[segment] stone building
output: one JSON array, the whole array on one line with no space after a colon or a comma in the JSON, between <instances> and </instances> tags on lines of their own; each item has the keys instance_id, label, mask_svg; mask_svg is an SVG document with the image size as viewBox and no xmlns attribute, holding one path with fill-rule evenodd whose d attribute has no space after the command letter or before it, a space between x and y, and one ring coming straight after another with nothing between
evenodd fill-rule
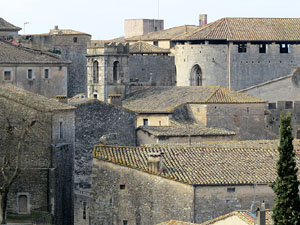
<instances>
[{"instance_id":1,"label":"stone building","mask_svg":"<svg viewBox=\"0 0 300 225\"><path fill-rule=\"evenodd\" d=\"M11 39L15 36L19 34L18 33L21 29L21 28L14 25L6 21L2 18L0 18L0 39Z\"/></svg>"},{"instance_id":2,"label":"stone building","mask_svg":"<svg viewBox=\"0 0 300 225\"><path fill-rule=\"evenodd\" d=\"M91 35L82 32L76 31L69 29L60 29L56 26L48 32L50 33L32 35L20 35L14 38L15 41L19 43L23 46L37 50L48 51L61 55L63 60L71 61L73 63L68 65L67 70L67 88L68 92L66 96L71 97L81 93L87 94L87 73L86 69L87 65L86 58L87 51L87 47L91 40Z\"/></svg>"},{"instance_id":3,"label":"stone building","mask_svg":"<svg viewBox=\"0 0 300 225\"><path fill-rule=\"evenodd\" d=\"M164 30L164 20L152 19L126 19L124 22L124 28L125 38L128 38L133 36L142 35L152 32L161 31L159 30Z\"/></svg>"},{"instance_id":4,"label":"stone building","mask_svg":"<svg viewBox=\"0 0 300 225\"><path fill-rule=\"evenodd\" d=\"M220 87L140 87L130 94L132 95L123 101L124 107L138 113L137 120L137 127L144 126L148 128L141 128L138 132L138 143L142 144L149 143L152 139L150 130L163 131L158 133L170 134L163 138L156 138L154 143L161 142L168 143L173 138L169 138L174 131L178 132L180 129L183 137L181 141L188 140L188 136L198 134L200 138L193 138L197 141L207 138L211 140L212 137L228 140L234 138L235 140L254 139L266 139L265 118L265 101L260 99ZM207 129L209 128L223 128L221 129ZM187 124L193 125L190 127L186 127ZM232 137L235 132L236 136ZM168 132L167 126L170 128Z\"/></svg>"},{"instance_id":5,"label":"stone building","mask_svg":"<svg viewBox=\"0 0 300 225\"><path fill-rule=\"evenodd\" d=\"M93 166L91 218L92 224L120 224L147 225L156 224L170 220L176 220L188 222L199 223L215 218L235 210L248 210L253 202L260 202L265 201L267 208L272 208L274 195L269 185L276 179L276 162L278 158L278 153L277 149L214 147L185 147L181 146L155 147L136 147L106 146L100 145L95 147L93 154ZM299 163L299 157L297 153L295 158Z\"/></svg>"},{"instance_id":6,"label":"stone building","mask_svg":"<svg viewBox=\"0 0 300 225\"><path fill-rule=\"evenodd\" d=\"M21 173L15 181L9 193L8 210L13 213L26 214L34 213L38 209L46 210L54 216L55 220L55 224L73 224L73 172L73 159L75 136L75 108L73 107L18 88L12 85L4 84L0 84L0 116L1 122L7 118L16 126L20 129L24 129L24 118L28 119L29 117L35 119L36 125L29 131L28 136L25 141L20 143L22 147ZM2 144L6 143L1 139L5 135L1 133L0 137L0 154L4 154L4 149ZM5 132L1 126L0 133ZM17 144L19 140L17 136L15 141ZM1 174L0 180L4 179Z\"/></svg>"},{"instance_id":7,"label":"stone building","mask_svg":"<svg viewBox=\"0 0 300 225\"><path fill-rule=\"evenodd\" d=\"M175 46L175 60L177 75L177 86L213 86L218 85L235 90L239 90L291 74L295 67L299 66L300 56L300 47L299 43L300 33L300 18L223 18L216 21L200 27L194 30L175 37L172 39Z\"/></svg>"},{"instance_id":8,"label":"stone building","mask_svg":"<svg viewBox=\"0 0 300 225\"><path fill-rule=\"evenodd\" d=\"M8 83L32 92L34 92L47 97L53 98L57 95L67 95L67 68L71 62L69 61L62 60L60 56L49 52L45 52L29 49L21 46L15 42L0 41L0 83Z\"/></svg>"},{"instance_id":9,"label":"stone building","mask_svg":"<svg viewBox=\"0 0 300 225\"><path fill-rule=\"evenodd\" d=\"M92 158L92 151L94 146L99 143L100 137L106 136L115 135L114 144L118 145L135 146L136 142L135 122L136 120L135 113L124 109L123 108L94 99L79 98L70 99L69 104L76 107L75 114L75 143L74 166L74 218L75 224L88 225L90 224L89 215L89 208L91 188Z\"/></svg>"}]
</instances>

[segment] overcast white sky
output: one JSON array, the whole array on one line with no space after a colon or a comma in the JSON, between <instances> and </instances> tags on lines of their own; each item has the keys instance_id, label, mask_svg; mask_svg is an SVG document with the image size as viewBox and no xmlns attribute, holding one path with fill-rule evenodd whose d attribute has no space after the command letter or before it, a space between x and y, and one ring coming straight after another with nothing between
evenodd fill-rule
<instances>
[{"instance_id":1,"label":"overcast white sky","mask_svg":"<svg viewBox=\"0 0 300 225\"><path fill-rule=\"evenodd\" d=\"M93 40L106 39L110 39L123 36L124 30L123 24L125 19L145 18L150 19L158 17L158 0L16 0L12 1L6 0L0 0L0 16L9 22L23 28L25 22L30 22L26 26L26 33L34 34L47 32L57 24L59 28L72 29L91 34ZM203 13L208 14L208 23L223 17L300 17L300 0L209 0L205 1L197 0L159 0L159 17L165 21L165 28L187 24L198 25L198 14ZM23 29L20 33L24 33Z\"/></svg>"}]
</instances>

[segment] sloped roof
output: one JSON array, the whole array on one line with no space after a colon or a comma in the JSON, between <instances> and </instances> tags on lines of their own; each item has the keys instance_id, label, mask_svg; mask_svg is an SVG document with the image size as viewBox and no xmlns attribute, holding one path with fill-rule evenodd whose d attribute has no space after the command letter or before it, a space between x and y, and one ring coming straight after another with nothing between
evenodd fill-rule
<instances>
[{"instance_id":1,"label":"sloped roof","mask_svg":"<svg viewBox=\"0 0 300 225\"><path fill-rule=\"evenodd\" d=\"M251 96L221 87L217 86L204 86L176 87L149 87L139 90L135 92L128 98L123 102L123 106L133 111L141 113L152 112L170 113L178 106L188 103L198 103L202 104L219 103L232 103L236 104L245 103L263 103L266 101Z\"/></svg>"},{"instance_id":2,"label":"sloped roof","mask_svg":"<svg viewBox=\"0 0 300 225\"><path fill-rule=\"evenodd\" d=\"M129 52L132 54L153 54L170 53L170 50L161 48L157 46L149 44L149 43L138 41L139 42L135 42L131 44L130 44L129 48Z\"/></svg>"},{"instance_id":3,"label":"sloped roof","mask_svg":"<svg viewBox=\"0 0 300 225\"><path fill-rule=\"evenodd\" d=\"M21 30L21 28L13 25L2 18L0 18L0 31L17 31Z\"/></svg>"},{"instance_id":4,"label":"sloped roof","mask_svg":"<svg viewBox=\"0 0 300 225\"><path fill-rule=\"evenodd\" d=\"M256 215L255 215L248 211L242 210L238 210L221 216L205 222L200 224L201 225L212 225L217 223L218 222L233 216L237 216L238 217L246 223L250 225L251 225L255 224L256 220ZM273 225L274 223L272 219L272 211L270 210L266 210L266 225ZM239 225L237 224L231 224L234 225Z\"/></svg>"},{"instance_id":5,"label":"sloped roof","mask_svg":"<svg viewBox=\"0 0 300 225\"><path fill-rule=\"evenodd\" d=\"M8 42L0 41L0 63L41 63L46 64L50 63L69 64L72 62L62 60L60 56L58 55L53 54L31 49L16 46Z\"/></svg>"},{"instance_id":6,"label":"sloped roof","mask_svg":"<svg viewBox=\"0 0 300 225\"><path fill-rule=\"evenodd\" d=\"M210 23L195 30L178 36L173 38L173 40L216 40L239 41L300 41L300 18L223 18L211 23Z\"/></svg>"},{"instance_id":7,"label":"sloped roof","mask_svg":"<svg viewBox=\"0 0 300 225\"><path fill-rule=\"evenodd\" d=\"M21 89L9 84L0 84L0 97L6 98L7 99L18 103L41 112L52 112L60 110L72 110L76 108L67 104L61 103L53 99L52 99Z\"/></svg>"},{"instance_id":8,"label":"sloped roof","mask_svg":"<svg viewBox=\"0 0 300 225\"><path fill-rule=\"evenodd\" d=\"M205 127L198 125L186 125L184 126L142 126L138 128L154 136L161 137L169 137L188 136L188 135L195 136L226 136L235 135L236 133L225 129L217 128L211 128Z\"/></svg>"},{"instance_id":9,"label":"sloped roof","mask_svg":"<svg viewBox=\"0 0 300 225\"><path fill-rule=\"evenodd\" d=\"M83 32L77 31L70 29L51 29L49 33L51 35L85 35L90 36L92 35Z\"/></svg>"},{"instance_id":10,"label":"sloped roof","mask_svg":"<svg viewBox=\"0 0 300 225\"><path fill-rule=\"evenodd\" d=\"M142 35L126 38L125 41L143 41L162 40L170 40L175 37L182 34L195 30L199 26L191 25L183 25L181 26L173 27L168 29L152 32Z\"/></svg>"},{"instance_id":11,"label":"sloped roof","mask_svg":"<svg viewBox=\"0 0 300 225\"><path fill-rule=\"evenodd\" d=\"M260 184L265 184L274 182L277 176L276 165L279 155L276 149L240 148L203 147L189 147L175 146L153 147L135 147L107 146L99 145L94 147L93 157L99 160L105 161L145 172L154 174L168 179L192 185L226 185L249 184L257 183ZM147 166L148 157L148 153L163 153L162 163L163 161L163 172L155 173L150 171ZM300 160L300 155L296 153L296 160L299 166Z\"/></svg>"},{"instance_id":12,"label":"sloped roof","mask_svg":"<svg viewBox=\"0 0 300 225\"><path fill-rule=\"evenodd\" d=\"M163 222L156 225L198 225L193 223L180 221L175 220L171 220L169 221Z\"/></svg>"}]
</instances>

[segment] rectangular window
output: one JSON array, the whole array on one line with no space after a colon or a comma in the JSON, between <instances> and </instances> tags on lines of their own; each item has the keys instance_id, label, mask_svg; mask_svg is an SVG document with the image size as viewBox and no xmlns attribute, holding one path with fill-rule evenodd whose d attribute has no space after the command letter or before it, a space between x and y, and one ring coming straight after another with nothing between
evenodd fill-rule
<instances>
[{"instance_id":1,"label":"rectangular window","mask_svg":"<svg viewBox=\"0 0 300 225\"><path fill-rule=\"evenodd\" d=\"M293 107L293 101L286 101L285 104L285 109L292 109Z\"/></svg>"},{"instance_id":2,"label":"rectangular window","mask_svg":"<svg viewBox=\"0 0 300 225\"><path fill-rule=\"evenodd\" d=\"M266 53L266 44L260 44L259 47L259 53Z\"/></svg>"},{"instance_id":3,"label":"rectangular window","mask_svg":"<svg viewBox=\"0 0 300 225\"><path fill-rule=\"evenodd\" d=\"M83 202L83 219L86 220L86 202Z\"/></svg>"},{"instance_id":4,"label":"rectangular window","mask_svg":"<svg viewBox=\"0 0 300 225\"><path fill-rule=\"evenodd\" d=\"M143 124L144 126L148 126L148 119L143 119Z\"/></svg>"},{"instance_id":5,"label":"rectangular window","mask_svg":"<svg viewBox=\"0 0 300 225\"><path fill-rule=\"evenodd\" d=\"M282 43L284 44L280 44L280 53L289 53L290 51L290 44Z\"/></svg>"},{"instance_id":6,"label":"rectangular window","mask_svg":"<svg viewBox=\"0 0 300 225\"><path fill-rule=\"evenodd\" d=\"M76 37L74 37L73 40L74 43L77 43L78 42L78 38Z\"/></svg>"},{"instance_id":7,"label":"rectangular window","mask_svg":"<svg viewBox=\"0 0 300 225\"><path fill-rule=\"evenodd\" d=\"M49 79L49 69L47 68L45 69L44 70L44 77L45 79Z\"/></svg>"},{"instance_id":8,"label":"rectangular window","mask_svg":"<svg viewBox=\"0 0 300 225\"><path fill-rule=\"evenodd\" d=\"M120 189L123 190L126 188L125 184L120 184Z\"/></svg>"},{"instance_id":9,"label":"rectangular window","mask_svg":"<svg viewBox=\"0 0 300 225\"><path fill-rule=\"evenodd\" d=\"M128 221L127 220L123 220L123 225L128 225Z\"/></svg>"},{"instance_id":10,"label":"rectangular window","mask_svg":"<svg viewBox=\"0 0 300 225\"><path fill-rule=\"evenodd\" d=\"M238 46L238 52L241 53L246 53L247 51L247 44L245 43L239 43Z\"/></svg>"},{"instance_id":11,"label":"rectangular window","mask_svg":"<svg viewBox=\"0 0 300 225\"><path fill-rule=\"evenodd\" d=\"M276 109L277 107L276 103L269 103L268 106L269 109Z\"/></svg>"},{"instance_id":12,"label":"rectangular window","mask_svg":"<svg viewBox=\"0 0 300 225\"><path fill-rule=\"evenodd\" d=\"M63 137L63 123L61 120L59 123L59 139L62 139Z\"/></svg>"},{"instance_id":13,"label":"rectangular window","mask_svg":"<svg viewBox=\"0 0 300 225\"><path fill-rule=\"evenodd\" d=\"M28 69L27 73L27 77L29 80L33 80L34 79L33 74L33 70L32 69Z\"/></svg>"},{"instance_id":14,"label":"rectangular window","mask_svg":"<svg viewBox=\"0 0 300 225\"><path fill-rule=\"evenodd\" d=\"M158 46L158 41L154 41L153 44L153 45Z\"/></svg>"},{"instance_id":15,"label":"rectangular window","mask_svg":"<svg viewBox=\"0 0 300 225\"><path fill-rule=\"evenodd\" d=\"M231 193L235 192L235 188L227 188L227 192L230 193Z\"/></svg>"},{"instance_id":16,"label":"rectangular window","mask_svg":"<svg viewBox=\"0 0 300 225\"><path fill-rule=\"evenodd\" d=\"M7 81L11 81L12 79L12 72L10 71L4 71L4 80Z\"/></svg>"}]
</instances>

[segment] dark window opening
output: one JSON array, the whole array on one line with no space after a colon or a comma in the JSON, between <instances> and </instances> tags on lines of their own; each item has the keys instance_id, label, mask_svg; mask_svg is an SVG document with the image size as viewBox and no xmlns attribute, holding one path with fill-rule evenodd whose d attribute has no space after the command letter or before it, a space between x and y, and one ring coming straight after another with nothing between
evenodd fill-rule
<instances>
[{"instance_id":1,"label":"dark window opening","mask_svg":"<svg viewBox=\"0 0 300 225\"><path fill-rule=\"evenodd\" d=\"M49 78L49 69L44 69L44 78L47 79Z\"/></svg>"},{"instance_id":2,"label":"dark window opening","mask_svg":"<svg viewBox=\"0 0 300 225\"><path fill-rule=\"evenodd\" d=\"M192 86L202 86L202 71L199 65L197 64L194 66L193 67L191 71L190 84Z\"/></svg>"},{"instance_id":3,"label":"dark window opening","mask_svg":"<svg viewBox=\"0 0 300 225\"><path fill-rule=\"evenodd\" d=\"M86 202L83 202L83 219L86 220Z\"/></svg>"},{"instance_id":4,"label":"dark window opening","mask_svg":"<svg viewBox=\"0 0 300 225\"><path fill-rule=\"evenodd\" d=\"M276 103L269 103L268 106L269 109L276 109L277 107Z\"/></svg>"},{"instance_id":5,"label":"dark window opening","mask_svg":"<svg viewBox=\"0 0 300 225\"><path fill-rule=\"evenodd\" d=\"M148 126L148 119L143 119L143 124L144 126Z\"/></svg>"},{"instance_id":6,"label":"dark window opening","mask_svg":"<svg viewBox=\"0 0 300 225\"><path fill-rule=\"evenodd\" d=\"M99 81L99 65L98 61L94 61L93 64L93 83L98 83Z\"/></svg>"},{"instance_id":7,"label":"dark window opening","mask_svg":"<svg viewBox=\"0 0 300 225\"><path fill-rule=\"evenodd\" d=\"M78 42L78 38L76 37L74 37L73 40L74 43L77 43Z\"/></svg>"},{"instance_id":8,"label":"dark window opening","mask_svg":"<svg viewBox=\"0 0 300 225\"><path fill-rule=\"evenodd\" d=\"M235 188L227 188L227 192L230 193L231 193L235 192Z\"/></svg>"},{"instance_id":9,"label":"dark window opening","mask_svg":"<svg viewBox=\"0 0 300 225\"><path fill-rule=\"evenodd\" d=\"M241 53L246 53L247 51L247 44L245 43L242 43L238 44L238 52Z\"/></svg>"},{"instance_id":10,"label":"dark window opening","mask_svg":"<svg viewBox=\"0 0 300 225\"><path fill-rule=\"evenodd\" d=\"M33 79L33 70L32 69L28 69L27 78L31 80Z\"/></svg>"},{"instance_id":11,"label":"dark window opening","mask_svg":"<svg viewBox=\"0 0 300 225\"><path fill-rule=\"evenodd\" d=\"M158 41L154 41L153 44L153 45L158 46Z\"/></svg>"},{"instance_id":12,"label":"dark window opening","mask_svg":"<svg viewBox=\"0 0 300 225\"><path fill-rule=\"evenodd\" d=\"M266 53L266 44L260 44L259 47L259 53Z\"/></svg>"},{"instance_id":13,"label":"dark window opening","mask_svg":"<svg viewBox=\"0 0 300 225\"><path fill-rule=\"evenodd\" d=\"M293 107L293 101L286 101L285 104L285 109L292 109Z\"/></svg>"},{"instance_id":14,"label":"dark window opening","mask_svg":"<svg viewBox=\"0 0 300 225\"><path fill-rule=\"evenodd\" d=\"M156 27L153 29L156 31L159 29Z\"/></svg>"},{"instance_id":15,"label":"dark window opening","mask_svg":"<svg viewBox=\"0 0 300 225\"><path fill-rule=\"evenodd\" d=\"M11 71L4 71L4 80L6 81L10 81L11 79Z\"/></svg>"},{"instance_id":16,"label":"dark window opening","mask_svg":"<svg viewBox=\"0 0 300 225\"><path fill-rule=\"evenodd\" d=\"M128 225L128 221L127 220L123 220L123 225Z\"/></svg>"},{"instance_id":17,"label":"dark window opening","mask_svg":"<svg viewBox=\"0 0 300 225\"><path fill-rule=\"evenodd\" d=\"M290 51L290 44L288 44L282 43L284 44L280 44L280 53L289 53Z\"/></svg>"},{"instance_id":18,"label":"dark window opening","mask_svg":"<svg viewBox=\"0 0 300 225\"><path fill-rule=\"evenodd\" d=\"M299 139L300 139L300 129L298 129L296 133L296 138Z\"/></svg>"},{"instance_id":19,"label":"dark window opening","mask_svg":"<svg viewBox=\"0 0 300 225\"><path fill-rule=\"evenodd\" d=\"M97 99L98 98L98 94L96 93L94 94L93 95L94 99Z\"/></svg>"},{"instance_id":20,"label":"dark window opening","mask_svg":"<svg viewBox=\"0 0 300 225\"><path fill-rule=\"evenodd\" d=\"M59 139L62 139L63 137L63 122L59 122Z\"/></svg>"},{"instance_id":21,"label":"dark window opening","mask_svg":"<svg viewBox=\"0 0 300 225\"><path fill-rule=\"evenodd\" d=\"M119 62L117 61L116 60L113 64L113 82L116 83L119 79Z\"/></svg>"},{"instance_id":22,"label":"dark window opening","mask_svg":"<svg viewBox=\"0 0 300 225\"><path fill-rule=\"evenodd\" d=\"M124 190L126 186L124 185L126 184L120 184L120 189L123 190Z\"/></svg>"}]
</instances>

